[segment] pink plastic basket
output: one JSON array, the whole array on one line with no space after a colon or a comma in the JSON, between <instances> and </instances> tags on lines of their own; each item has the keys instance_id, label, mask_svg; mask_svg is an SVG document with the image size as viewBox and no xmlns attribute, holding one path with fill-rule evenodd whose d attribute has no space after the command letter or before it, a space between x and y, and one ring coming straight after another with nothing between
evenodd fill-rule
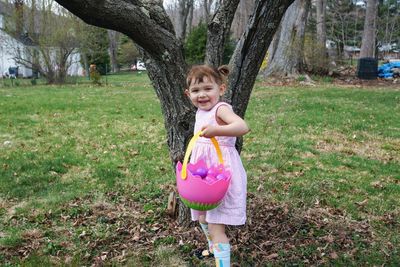
<instances>
[{"instance_id":1,"label":"pink plastic basket","mask_svg":"<svg viewBox=\"0 0 400 267\"><path fill-rule=\"evenodd\" d=\"M226 193L230 184L231 177L231 173L224 167L222 154L217 141L215 138L211 138L212 143L214 144L219 161L219 163L212 166L207 166L206 162L203 157L195 163L188 163L189 157L196 141L200 136L202 132L198 132L192 138L187 148L183 164L179 161L176 167L176 174L177 186L179 194L183 203L190 208L203 211L214 209L220 204Z\"/></svg>"}]
</instances>

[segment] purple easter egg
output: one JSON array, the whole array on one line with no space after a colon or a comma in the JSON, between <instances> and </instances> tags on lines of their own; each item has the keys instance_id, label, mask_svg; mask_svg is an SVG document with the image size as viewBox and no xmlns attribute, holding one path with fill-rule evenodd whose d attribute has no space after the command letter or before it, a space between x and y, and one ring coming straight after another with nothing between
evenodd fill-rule
<instances>
[{"instance_id":1,"label":"purple easter egg","mask_svg":"<svg viewBox=\"0 0 400 267\"><path fill-rule=\"evenodd\" d=\"M199 167L201 168L199 168L193 173L196 175L200 176L201 178L205 178L207 175L208 170L205 168Z\"/></svg>"},{"instance_id":2,"label":"purple easter egg","mask_svg":"<svg viewBox=\"0 0 400 267\"><path fill-rule=\"evenodd\" d=\"M220 173L222 174L218 174L216 177L217 180L227 179L227 178L224 174Z\"/></svg>"}]
</instances>

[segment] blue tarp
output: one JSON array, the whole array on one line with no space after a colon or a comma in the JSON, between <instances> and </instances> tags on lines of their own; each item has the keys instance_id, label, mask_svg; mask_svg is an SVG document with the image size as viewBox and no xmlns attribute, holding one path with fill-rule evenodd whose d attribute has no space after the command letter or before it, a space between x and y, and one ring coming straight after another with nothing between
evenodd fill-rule
<instances>
[{"instance_id":1,"label":"blue tarp","mask_svg":"<svg viewBox=\"0 0 400 267\"><path fill-rule=\"evenodd\" d=\"M392 62L390 63L386 63L378 67L378 77L383 78L393 78L393 69L396 68L400 68L400 62Z\"/></svg>"}]
</instances>

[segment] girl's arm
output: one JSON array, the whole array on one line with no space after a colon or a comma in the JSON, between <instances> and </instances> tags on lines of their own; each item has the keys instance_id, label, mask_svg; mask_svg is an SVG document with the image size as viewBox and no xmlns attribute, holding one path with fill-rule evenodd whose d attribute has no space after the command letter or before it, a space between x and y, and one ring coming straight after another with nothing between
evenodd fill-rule
<instances>
[{"instance_id":1,"label":"girl's arm","mask_svg":"<svg viewBox=\"0 0 400 267\"><path fill-rule=\"evenodd\" d=\"M203 126L202 129L203 134L201 136L209 138L216 136L241 136L249 132L250 130L245 121L233 112L229 107L225 105L221 105L218 109L216 115L218 119L222 121L224 125L214 125L216 126L209 125Z\"/></svg>"}]
</instances>

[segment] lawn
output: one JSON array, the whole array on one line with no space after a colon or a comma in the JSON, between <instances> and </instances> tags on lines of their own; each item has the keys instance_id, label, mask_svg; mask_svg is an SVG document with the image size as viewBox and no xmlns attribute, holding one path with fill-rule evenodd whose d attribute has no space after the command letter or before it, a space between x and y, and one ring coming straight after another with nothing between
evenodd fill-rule
<instances>
[{"instance_id":1,"label":"lawn","mask_svg":"<svg viewBox=\"0 0 400 267\"><path fill-rule=\"evenodd\" d=\"M190 251L206 243L198 232L183 228L165 212L168 195L175 187L175 177L171 167L160 105L146 74L141 73L108 76L107 85L95 86L89 83L60 86L22 83L18 86L1 83L0 91L0 266L27 266L60 265L77 266L97 264L137 266L173 266L189 264L212 266L212 261L199 262L190 257ZM329 83L321 83L314 87L298 86L283 87L263 86L259 81L255 86L245 118L251 128L251 133L245 136L242 157L249 179L248 225L230 230L233 247L232 261L242 266L279 265L299 266L310 265L397 266L400 259L400 89L379 87L352 88L336 86Z\"/></svg>"}]
</instances>

